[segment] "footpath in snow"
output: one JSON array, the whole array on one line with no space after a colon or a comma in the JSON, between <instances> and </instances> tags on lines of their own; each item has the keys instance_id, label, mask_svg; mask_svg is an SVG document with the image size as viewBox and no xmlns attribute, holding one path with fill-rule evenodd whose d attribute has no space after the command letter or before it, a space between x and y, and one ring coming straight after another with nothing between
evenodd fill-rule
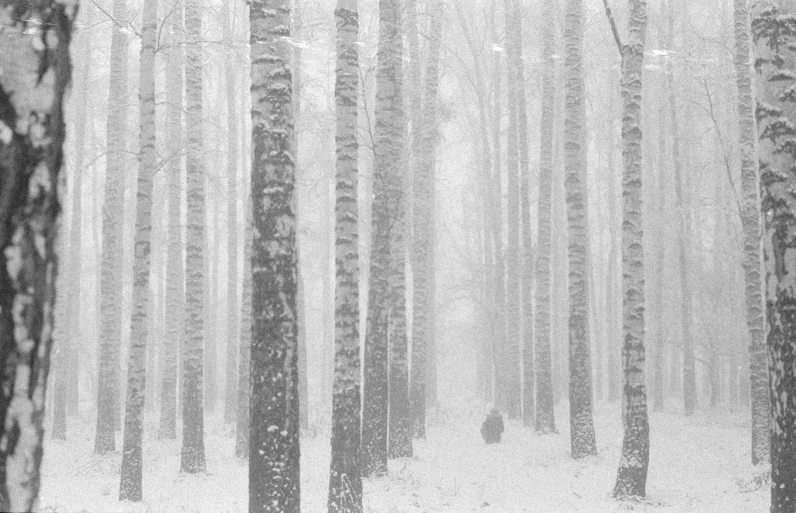
<instances>
[{"instance_id":1,"label":"footpath in snow","mask_svg":"<svg viewBox=\"0 0 796 513\"><path fill-rule=\"evenodd\" d=\"M557 412L559 435L540 436L512 421L507 423L502 445L484 445L478 430L487 407L461 407L437 415L425 441L416 441L414 458L390 461L390 476L365 481L365 513L485 512L525 512L538 513L601 512L763 513L768 511L768 488L750 485L756 474L749 461L749 414L703 411L688 419L672 413L651 414L651 457L646 500L636 503L617 503L611 497L622 440L619 404L598 404L595 418L599 455L576 461L569 458L568 416L561 403ZM46 440L40 511L61 513L96 512L176 513L181 512L247 512L247 466L233 456L232 429L214 417L207 420L206 444L208 473L201 475L179 474L180 443L155 439L156 426L150 422L145 436L144 499L142 503L118 503L120 454L93 456L93 423L87 418L79 424L72 418L69 442ZM327 436L302 438L302 512L325 513L330 445Z\"/></svg>"}]
</instances>

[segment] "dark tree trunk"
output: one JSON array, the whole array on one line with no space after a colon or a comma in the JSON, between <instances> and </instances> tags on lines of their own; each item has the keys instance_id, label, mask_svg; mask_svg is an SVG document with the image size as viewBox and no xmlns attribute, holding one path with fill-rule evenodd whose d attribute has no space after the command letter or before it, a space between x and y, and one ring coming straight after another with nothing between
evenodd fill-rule
<instances>
[{"instance_id":1,"label":"dark tree trunk","mask_svg":"<svg viewBox=\"0 0 796 513\"><path fill-rule=\"evenodd\" d=\"M295 199L295 186L292 90L290 33L290 8L287 0L253 0L250 4L251 42L252 79L252 160L251 181L253 229L252 270L252 318L249 477L249 513L296 513L300 510L299 385L298 381L297 270Z\"/></svg>"},{"instance_id":2,"label":"dark tree trunk","mask_svg":"<svg viewBox=\"0 0 796 513\"><path fill-rule=\"evenodd\" d=\"M0 267L0 362L2 385L0 396L0 423L4 442L0 451L0 511L36 511L40 483L45 395L52 347L53 312L58 261L56 253L60 211L58 192L64 160L63 148L65 139L64 98L71 76L69 48L77 6L53 1L30 2L15 1L4 4L4 15L0 20L0 52L6 65L0 90L0 190L4 200L0 209L0 246L3 263ZM38 20L35 30L26 20ZM33 120L28 124L21 124L18 120Z\"/></svg>"}]
</instances>

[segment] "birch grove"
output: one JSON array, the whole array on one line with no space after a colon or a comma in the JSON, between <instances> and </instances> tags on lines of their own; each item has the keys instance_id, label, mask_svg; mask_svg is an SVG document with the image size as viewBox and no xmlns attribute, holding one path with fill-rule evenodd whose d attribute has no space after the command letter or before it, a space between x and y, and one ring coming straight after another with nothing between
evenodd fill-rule
<instances>
[{"instance_id":1,"label":"birch grove","mask_svg":"<svg viewBox=\"0 0 796 513\"><path fill-rule=\"evenodd\" d=\"M796 74L796 12L782 0L316 0L8 0L0 3L0 233L5 264L0 272L0 511L219 511L348 513L422 511L590 511L639 510L791 513L796 499L796 403L794 399L793 247Z\"/></svg>"}]
</instances>

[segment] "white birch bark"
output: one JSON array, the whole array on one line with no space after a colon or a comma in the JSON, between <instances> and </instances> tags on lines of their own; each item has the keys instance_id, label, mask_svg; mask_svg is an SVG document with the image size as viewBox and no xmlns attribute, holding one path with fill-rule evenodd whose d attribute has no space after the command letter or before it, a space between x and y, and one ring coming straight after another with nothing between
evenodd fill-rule
<instances>
[{"instance_id":1,"label":"white birch bark","mask_svg":"<svg viewBox=\"0 0 796 513\"><path fill-rule=\"evenodd\" d=\"M747 324L750 333L748 350L749 356L752 419L751 432L751 453L753 465L768 461L770 449L770 406L769 402L761 271L762 249L761 240L762 232L760 206L760 183L756 135L757 130L754 108L751 60L751 34L749 0L734 0L735 67L738 96L739 146L741 158L741 182L743 195L742 208L742 221L744 232L744 255L743 259Z\"/></svg>"},{"instance_id":2,"label":"white birch bark","mask_svg":"<svg viewBox=\"0 0 796 513\"><path fill-rule=\"evenodd\" d=\"M335 354L332 421L332 449L328 503L328 513L362 513L362 477L360 463L360 402L360 376L359 315L358 190L358 144L357 140L359 67L358 60L358 13L356 0L338 0L335 12L337 28L336 103L336 245Z\"/></svg>"},{"instance_id":3,"label":"white birch bark","mask_svg":"<svg viewBox=\"0 0 796 513\"><path fill-rule=\"evenodd\" d=\"M165 301L167 312L163 345L160 424L158 437L164 439L176 439L178 358L184 342L185 277L183 255L182 203L183 197L182 163L183 149L183 79L184 50L182 45L183 27L183 5L181 1L175 7L169 18L169 36L170 46L167 52L167 106L168 126L167 141L168 163L168 205L167 218L168 228L166 258L166 292Z\"/></svg>"},{"instance_id":4,"label":"white birch bark","mask_svg":"<svg viewBox=\"0 0 796 513\"><path fill-rule=\"evenodd\" d=\"M153 176L156 163L155 132L155 60L157 20L157 0L145 0L143 16L139 79L139 146L140 150L136 210L135 253L134 270L133 306L128 357L127 387L125 407L124 434L119 500L142 501L143 420L146 386L146 348L148 324L147 311L149 300L150 250L151 245Z\"/></svg>"},{"instance_id":5,"label":"white birch bark","mask_svg":"<svg viewBox=\"0 0 796 513\"><path fill-rule=\"evenodd\" d=\"M206 467L204 448L203 376L204 350L204 314L203 295L206 284L204 273L204 245L206 236L204 218L206 206L204 184L205 176L203 152L202 58L203 52L200 41L202 37L202 9L199 0L185 0L186 54L185 80L187 143L186 156L187 199L186 262L185 266L186 280L185 344L182 356L183 364L182 389L182 411L183 431L181 457L181 471L189 473L204 472Z\"/></svg>"},{"instance_id":6,"label":"white birch bark","mask_svg":"<svg viewBox=\"0 0 796 513\"><path fill-rule=\"evenodd\" d=\"M578 458L597 453L592 410L591 363L590 350L588 254L589 249L588 226L588 206L585 152L585 87L582 65L583 43L583 0L568 0L565 19L565 84L566 94L564 154L565 180L568 226L569 296L569 389L571 457Z\"/></svg>"},{"instance_id":7,"label":"white birch bark","mask_svg":"<svg viewBox=\"0 0 796 513\"><path fill-rule=\"evenodd\" d=\"M540 154L537 255L535 268L536 286L535 345L536 409L535 432L544 434L557 432L555 425L552 371L551 344L551 282L552 220L553 135L555 123L555 46L554 7L552 2L546 2L543 7L542 58L543 62L542 95L542 111L540 125Z\"/></svg>"},{"instance_id":8,"label":"white birch bark","mask_svg":"<svg viewBox=\"0 0 796 513\"><path fill-rule=\"evenodd\" d=\"M622 358L624 371L622 406L624 433L622 452L613 495L618 498L646 496L646 480L649 461L649 427L646 398L644 328L644 311L645 305L642 214L642 142L641 119L642 79L647 20L647 0L629 0L628 43L622 44L606 2L606 9L622 58L622 77L621 86L623 103L622 130L624 174L623 179L622 268L623 282L623 341Z\"/></svg>"},{"instance_id":9,"label":"white birch bark","mask_svg":"<svg viewBox=\"0 0 796 513\"><path fill-rule=\"evenodd\" d=\"M128 52L129 42L126 30L127 9L125 0L113 0L112 16L119 22L112 25L110 82L108 106L105 199L103 210L101 284L101 303L100 307L101 327L98 373L97 425L94 451L98 454L104 454L115 450L115 429L118 419L120 397L119 376L122 325L123 227L124 183L123 171L126 158L128 66Z\"/></svg>"}]
</instances>

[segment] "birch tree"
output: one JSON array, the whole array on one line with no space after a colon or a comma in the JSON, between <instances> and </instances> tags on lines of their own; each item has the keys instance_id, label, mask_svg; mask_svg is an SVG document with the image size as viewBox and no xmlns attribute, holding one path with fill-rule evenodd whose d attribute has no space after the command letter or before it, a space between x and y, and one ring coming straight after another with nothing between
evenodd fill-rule
<instances>
[{"instance_id":1,"label":"birch tree","mask_svg":"<svg viewBox=\"0 0 796 513\"><path fill-rule=\"evenodd\" d=\"M204 472L206 467L204 445L203 389L204 334L203 323L204 319L203 298L205 284L203 248L206 236L204 222L206 204L204 186L205 174L203 160L202 50L200 41L202 37L202 8L199 0L185 0L186 53L185 81L187 141L186 166L187 187L186 244L186 282L185 341L183 353L182 400L183 431L181 457L181 471L189 473Z\"/></svg>"},{"instance_id":2,"label":"birch tree","mask_svg":"<svg viewBox=\"0 0 796 513\"><path fill-rule=\"evenodd\" d=\"M127 388L125 408L124 435L119 500L142 501L143 435L143 421L146 385L146 346L148 325L147 312L149 299L150 255L151 244L153 175L156 163L155 132L155 61L158 0L145 0L143 14L139 79L139 149L140 153L137 191L133 299L130 342L128 354Z\"/></svg>"},{"instance_id":3,"label":"birch tree","mask_svg":"<svg viewBox=\"0 0 796 513\"><path fill-rule=\"evenodd\" d=\"M504 8L506 32L507 96L507 107L509 115L506 150L507 154L507 219L506 266L506 345L503 361L503 406L509 418L519 418L521 412L520 353L519 345L521 337L520 325L521 279L519 236L519 223L520 219L519 200L519 124L518 109L519 81L517 75L518 49L513 40L515 17L512 0L505 0Z\"/></svg>"},{"instance_id":4,"label":"birch tree","mask_svg":"<svg viewBox=\"0 0 796 513\"><path fill-rule=\"evenodd\" d=\"M336 270L335 372L333 388L332 444L328 505L329 513L362 513L362 479L360 455L360 388L359 305L358 202L358 144L357 140L359 67L358 56L358 8L356 0L338 0L335 15L337 27L336 108Z\"/></svg>"},{"instance_id":5,"label":"birch tree","mask_svg":"<svg viewBox=\"0 0 796 513\"><path fill-rule=\"evenodd\" d=\"M392 188L390 170L401 165L403 154L401 108L402 98L400 93L401 39L399 0L379 0L379 31L376 104L375 109L375 136L371 233L370 275L364 359L364 389L362 427L362 463L364 476L376 476L386 474L388 441L388 344L390 277L390 229L392 224L390 203Z\"/></svg>"},{"instance_id":6,"label":"birch tree","mask_svg":"<svg viewBox=\"0 0 796 513\"><path fill-rule=\"evenodd\" d=\"M249 453L250 403L251 392L250 371L252 328L252 279L251 266L253 229L251 195L247 192L244 196L246 198L245 207L243 267L242 288L240 341L238 363L238 378L237 395L235 456L241 458L247 458ZM247 190L250 191L250 185Z\"/></svg>"},{"instance_id":7,"label":"birch tree","mask_svg":"<svg viewBox=\"0 0 796 513\"><path fill-rule=\"evenodd\" d=\"M168 131L167 136L168 166L168 209L167 213L168 235L166 262L166 294L165 301L167 309L165 335L163 343L160 428L158 434L161 439L176 439L178 359L178 350L182 349L184 341L185 278L183 256L182 203L183 195L182 179L183 127L183 74L184 52L182 44L183 24L183 5L181 1L175 7L169 18L169 30L170 46L166 55L168 61L167 76Z\"/></svg>"},{"instance_id":8,"label":"birch tree","mask_svg":"<svg viewBox=\"0 0 796 513\"><path fill-rule=\"evenodd\" d=\"M582 63L583 45L583 0L568 0L566 9L565 32L566 107L565 112L564 159L568 225L569 291L569 391L571 454L574 459L597 453L593 422L592 405L590 339L588 311L589 286L588 269L588 205L584 148L585 100Z\"/></svg>"},{"instance_id":9,"label":"birch tree","mask_svg":"<svg viewBox=\"0 0 796 513\"><path fill-rule=\"evenodd\" d=\"M0 241L3 263L0 267L0 336L2 340L2 394L0 398L0 422L3 444L0 454L0 511L38 511L45 397L52 345L53 312L58 261L56 250L60 219L59 188L62 184L66 130L64 118L64 98L71 76L69 45L78 6L76 2L41 1L37 3L14 1L0 5L0 70L0 178L0 189L7 200L0 214Z\"/></svg>"},{"instance_id":10,"label":"birch tree","mask_svg":"<svg viewBox=\"0 0 796 513\"><path fill-rule=\"evenodd\" d=\"M520 186L521 277L522 375L522 409L523 425L527 427L533 425L535 408L535 382L533 324L533 263L531 221L531 203L530 166L527 103L525 91L525 76L522 34L522 13L519 0L512 0L513 6L512 41L513 39L517 86Z\"/></svg>"},{"instance_id":11,"label":"birch tree","mask_svg":"<svg viewBox=\"0 0 796 513\"><path fill-rule=\"evenodd\" d=\"M647 411L645 376L644 317L644 276L642 214L641 204L642 194L642 137L641 124L642 76L647 23L647 0L628 0L629 13L627 43L622 43L608 3L604 0L606 12L621 58L622 73L621 86L623 105L622 122L623 190L622 259L623 291L623 337L622 356L624 380L622 406L624 433L622 451L613 495L618 499L646 496L646 481L649 462L649 425Z\"/></svg>"},{"instance_id":12,"label":"birch tree","mask_svg":"<svg viewBox=\"0 0 796 513\"><path fill-rule=\"evenodd\" d=\"M694 345L692 335L692 304L691 281L688 275L690 257L689 236L691 225L690 205L686 201L680 141L679 113L675 95L675 87L673 66L670 58L666 64L666 81L668 93L668 104L672 136L672 160L674 175L676 204L678 213L677 226L678 231L679 273L681 295L680 308L683 361L683 402L685 414L692 415L695 411L697 390ZM668 30L665 48L672 46L674 35L674 8L671 0L668 0Z\"/></svg>"},{"instance_id":13,"label":"birch tree","mask_svg":"<svg viewBox=\"0 0 796 513\"><path fill-rule=\"evenodd\" d=\"M239 308L238 299L238 213L237 207L238 197L238 154L237 109L235 75L235 66L233 60L228 58L225 64L227 123L227 244L228 251L227 284L227 321L224 418L226 422L233 422L237 406L237 383L238 375L237 356L239 352L238 341ZM228 41L232 40L232 29L233 15L229 0L224 5L224 39Z\"/></svg>"},{"instance_id":14,"label":"birch tree","mask_svg":"<svg viewBox=\"0 0 796 513\"><path fill-rule=\"evenodd\" d=\"M741 181L743 196L742 220L744 232L744 270L747 325L750 333L749 344L749 358L751 397L751 455L753 465L768 461L770 449L770 404L768 394L768 384L761 272L761 242L760 183L756 137L756 128L751 63L751 34L749 0L734 0L735 65L738 99L739 145L741 160Z\"/></svg>"},{"instance_id":15,"label":"birch tree","mask_svg":"<svg viewBox=\"0 0 796 513\"><path fill-rule=\"evenodd\" d=\"M796 14L789 3L776 1L758 7L753 11L752 28L755 44L755 68L757 72L757 99L756 116L758 123L762 210L765 219L763 241L766 288L766 303L768 366L771 408L771 513L793 512L796 502L796 396L792 387L796 376L796 356L794 335L796 324L792 311L796 296L796 261L793 253L796 200L793 195L796 179L793 166L796 161L796 107L796 72L796 53L793 49L796 42Z\"/></svg>"},{"instance_id":16,"label":"birch tree","mask_svg":"<svg viewBox=\"0 0 796 513\"><path fill-rule=\"evenodd\" d=\"M552 376L551 339L551 278L553 139L556 103L555 98L555 55L556 51L554 6L552 2L545 2L543 7L542 44L543 75L542 80L542 107L540 129L540 157L538 219L538 246L535 270L536 282L535 349L536 405L535 431L542 434L557 433L555 425Z\"/></svg>"},{"instance_id":17,"label":"birch tree","mask_svg":"<svg viewBox=\"0 0 796 513\"><path fill-rule=\"evenodd\" d=\"M119 372L121 347L122 313L123 239L124 164L126 156L127 112L126 101L118 101L126 97L128 85L128 52L129 42L125 25L127 18L126 0L113 0L112 15L119 23L112 24L109 99L108 103L105 196L103 210L100 318L101 330L98 362L97 401L97 420L94 452L101 455L115 450L115 430L119 408Z\"/></svg>"},{"instance_id":18,"label":"birch tree","mask_svg":"<svg viewBox=\"0 0 796 513\"><path fill-rule=\"evenodd\" d=\"M422 110L416 130L419 141L414 161L413 250L413 304L411 398L413 426L415 436L425 438L426 408L427 352L432 345L429 340L433 336L432 321L434 314L434 291L431 273L433 265L431 245L433 240L434 218L432 193L434 186L435 149L437 126L437 95L439 80L439 59L442 31L442 0L436 0L431 4L429 42L424 87L422 91Z\"/></svg>"},{"instance_id":19,"label":"birch tree","mask_svg":"<svg viewBox=\"0 0 796 513\"><path fill-rule=\"evenodd\" d=\"M294 158L293 153L293 120L290 33L290 8L287 0L255 0L250 3L252 83L252 156L251 186L253 213L251 374L249 480L249 512L297 513L300 509L299 450L299 403L297 318L296 313L297 273Z\"/></svg>"},{"instance_id":20,"label":"birch tree","mask_svg":"<svg viewBox=\"0 0 796 513\"><path fill-rule=\"evenodd\" d=\"M386 66L390 66L389 84L382 83L382 87L377 92L382 90L383 110L377 106L376 116L382 115L384 129L376 139L376 152L385 155L381 162L385 167L389 216L389 287L388 332L389 358L388 395L389 399L388 454L390 458L412 457L412 430L409 399L409 365L406 311L406 285L407 193L405 142L406 131L404 110L403 81L402 0L391 0L390 31L389 51L379 55L380 61L384 57Z\"/></svg>"}]
</instances>

